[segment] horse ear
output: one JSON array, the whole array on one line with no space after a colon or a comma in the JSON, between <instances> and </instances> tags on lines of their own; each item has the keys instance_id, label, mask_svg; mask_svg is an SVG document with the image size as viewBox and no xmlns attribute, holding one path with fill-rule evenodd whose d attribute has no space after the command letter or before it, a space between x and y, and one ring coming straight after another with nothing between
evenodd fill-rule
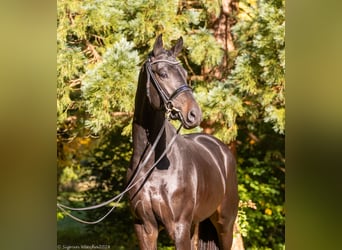
<instances>
[{"instance_id":1,"label":"horse ear","mask_svg":"<svg viewBox=\"0 0 342 250\"><path fill-rule=\"evenodd\" d=\"M184 38L180 37L177 42L175 46L173 47L172 47L171 51L174 56L176 57L181 51L183 47L183 39Z\"/></svg>"},{"instance_id":2,"label":"horse ear","mask_svg":"<svg viewBox=\"0 0 342 250\"><path fill-rule=\"evenodd\" d=\"M163 45L162 34L160 34L157 38L154 44L153 51L154 56L157 56L162 53L164 49L163 50Z\"/></svg>"}]
</instances>

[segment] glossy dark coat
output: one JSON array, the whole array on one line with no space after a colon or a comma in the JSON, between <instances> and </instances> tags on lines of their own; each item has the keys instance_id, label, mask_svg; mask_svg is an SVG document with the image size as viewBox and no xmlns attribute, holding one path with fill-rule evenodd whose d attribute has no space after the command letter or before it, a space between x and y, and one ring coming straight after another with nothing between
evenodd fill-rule
<instances>
[{"instance_id":1,"label":"glossy dark coat","mask_svg":"<svg viewBox=\"0 0 342 250\"><path fill-rule=\"evenodd\" d=\"M227 250L231 248L234 222L237 214L238 202L236 170L234 157L226 145L214 137L201 133L184 135L176 135L176 139L170 149L145 180L141 180L129 193L130 205L135 218L135 228L139 243L140 249L157 249L157 241L158 233L161 227L165 228L175 244L177 250L208 249L215 244L217 248ZM135 110L133 124L133 154L128 172L128 181L132 178L139 165L145 158L164 123L165 128L159 143L146 164L138 173L136 179L144 175L164 151L171 139L176 134L176 130L165 117L165 108L160 94L148 75L146 64L141 68L135 102ZM160 62L152 65L152 72L164 91L170 95L178 88L186 83L186 72L180 64L176 65L165 62ZM182 113L177 118L181 120L184 128L192 128L198 126L202 118L201 111L191 91L184 91L172 100L172 105ZM181 51L183 42L181 37L175 46L169 51L164 50L161 35L156 41L149 60L153 61L163 59L170 61L176 61L177 54ZM213 237L212 231L215 226L216 230Z\"/></svg>"}]
</instances>

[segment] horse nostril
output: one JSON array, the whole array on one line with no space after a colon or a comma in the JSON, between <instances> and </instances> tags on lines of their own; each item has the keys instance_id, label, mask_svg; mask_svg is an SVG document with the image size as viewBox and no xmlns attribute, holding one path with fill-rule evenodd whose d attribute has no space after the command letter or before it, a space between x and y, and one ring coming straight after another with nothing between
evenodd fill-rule
<instances>
[{"instance_id":1,"label":"horse nostril","mask_svg":"<svg viewBox=\"0 0 342 250\"><path fill-rule=\"evenodd\" d=\"M196 120L196 112L194 110L190 110L188 113L188 121L193 122Z\"/></svg>"}]
</instances>

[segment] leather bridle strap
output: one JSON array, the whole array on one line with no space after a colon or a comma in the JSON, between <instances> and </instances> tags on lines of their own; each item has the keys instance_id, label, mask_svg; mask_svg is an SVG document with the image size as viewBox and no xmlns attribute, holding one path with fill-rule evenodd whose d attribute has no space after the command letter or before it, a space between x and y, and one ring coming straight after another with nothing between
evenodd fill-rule
<instances>
[{"instance_id":1,"label":"leather bridle strap","mask_svg":"<svg viewBox=\"0 0 342 250\"><path fill-rule=\"evenodd\" d=\"M192 91L192 88L190 86L186 85L183 85L181 86L175 90L171 96L170 95L170 100L174 99L176 97L181 93L187 91Z\"/></svg>"},{"instance_id":2,"label":"leather bridle strap","mask_svg":"<svg viewBox=\"0 0 342 250\"><path fill-rule=\"evenodd\" d=\"M167 94L165 92L161 87L158 81L155 77L155 76L152 71L151 66L151 64L148 60L146 63L147 74L149 78L152 78L152 81L163 101L164 105L169 102L169 98Z\"/></svg>"},{"instance_id":3,"label":"leather bridle strap","mask_svg":"<svg viewBox=\"0 0 342 250\"><path fill-rule=\"evenodd\" d=\"M152 62L150 58L146 61L146 68L148 73L148 77L151 77L154 84L157 90L163 101L165 108L169 111L173 109L172 99L176 98L177 96L183 92L188 91L192 91L192 88L186 84L183 85L178 88L170 95L168 95L160 85L153 72L152 73L151 65L161 62L164 62L173 65L177 65L181 63L177 61L172 61L163 59L159 60L156 60ZM184 82L186 82L185 78L184 80L183 78Z\"/></svg>"}]
</instances>

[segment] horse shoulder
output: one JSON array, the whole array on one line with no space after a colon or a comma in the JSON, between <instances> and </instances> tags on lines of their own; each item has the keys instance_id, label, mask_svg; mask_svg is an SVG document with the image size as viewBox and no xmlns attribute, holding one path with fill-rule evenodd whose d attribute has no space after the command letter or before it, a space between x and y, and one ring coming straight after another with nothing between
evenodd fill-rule
<instances>
[{"instance_id":1,"label":"horse shoulder","mask_svg":"<svg viewBox=\"0 0 342 250\"><path fill-rule=\"evenodd\" d=\"M188 145L191 150L191 153L189 153L193 159L195 163L198 174L202 175L206 178L214 177L215 175L219 174L222 179L227 179L230 174L228 174L236 171L236 167L235 158L227 145L213 136L207 134L199 133L195 133L184 136L185 140L188 141Z\"/></svg>"},{"instance_id":2,"label":"horse shoulder","mask_svg":"<svg viewBox=\"0 0 342 250\"><path fill-rule=\"evenodd\" d=\"M193 144L193 148L197 151L201 152L204 151L210 152L213 156L220 157L222 156L220 155L225 155L230 158L234 158L233 155L228 146L214 136L202 133L195 133L193 134L188 134L184 136L185 140L189 142L187 143Z\"/></svg>"}]
</instances>

